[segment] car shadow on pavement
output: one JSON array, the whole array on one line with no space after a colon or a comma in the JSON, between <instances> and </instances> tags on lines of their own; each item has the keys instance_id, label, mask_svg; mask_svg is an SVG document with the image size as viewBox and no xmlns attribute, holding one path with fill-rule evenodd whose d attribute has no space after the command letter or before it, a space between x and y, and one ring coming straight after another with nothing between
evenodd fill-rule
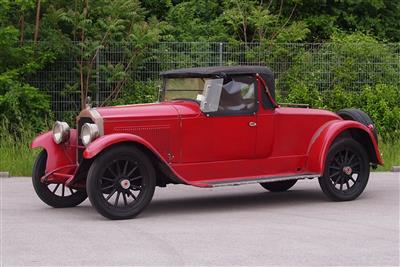
<instances>
[{"instance_id":1,"label":"car shadow on pavement","mask_svg":"<svg viewBox=\"0 0 400 267\"><path fill-rule=\"evenodd\" d=\"M156 199L151 202L149 206L139 217L143 218L147 217L171 215L190 213L210 213L215 212L219 213L224 212L231 212L232 210L245 209L251 209L249 210L274 208L292 207L295 205L300 205L325 202L329 201L320 191L312 190L289 190L291 191L277 193L267 192L245 193L240 194L234 193L227 195L210 196L210 195L203 196L175 198L173 199Z\"/></svg>"}]
</instances>

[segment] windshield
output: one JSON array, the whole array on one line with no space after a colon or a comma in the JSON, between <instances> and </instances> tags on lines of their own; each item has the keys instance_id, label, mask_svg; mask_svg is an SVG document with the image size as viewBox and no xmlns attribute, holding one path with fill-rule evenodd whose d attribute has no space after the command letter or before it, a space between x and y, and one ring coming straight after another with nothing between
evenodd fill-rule
<instances>
[{"instance_id":1,"label":"windshield","mask_svg":"<svg viewBox=\"0 0 400 267\"><path fill-rule=\"evenodd\" d=\"M239 76L237 77L228 77L224 79L220 78L171 78L165 79L164 90L164 100L168 101L175 100L188 100L197 102L200 106L201 110L206 113L214 112L223 113L231 113L236 111L240 113L253 111L255 108L256 99L255 98L255 81L253 76Z\"/></svg>"},{"instance_id":2,"label":"windshield","mask_svg":"<svg viewBox=\"0 0 400 267\"><path fill-rule=\"evenodd\" d=\"M197 100L197 95L203 93L204 86L207 79L203 78L170 78L165 80L165 100L169 101L172 100L185 98L183 99L188 99Z\"/></svg>"}]
</instances>

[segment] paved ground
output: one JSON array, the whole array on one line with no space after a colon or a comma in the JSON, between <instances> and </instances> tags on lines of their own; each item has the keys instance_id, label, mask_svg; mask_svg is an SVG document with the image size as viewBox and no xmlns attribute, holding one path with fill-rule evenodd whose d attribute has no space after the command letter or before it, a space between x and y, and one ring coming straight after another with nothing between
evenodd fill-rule
<instances>
[{"instance_id":1,"label":"paved ground","mask_svg":"<svg viewBox=\"0 0 400 267\"><path fill-rule=\"evenodd\" d=\"M316 180L300 181L291 191L284 193L268 193L258 185L250 185L212 189L202 189L185 186L170 186L156 190L155 198L146 211L137 219L122 221L110 221L97 214L87 201L77 208L61 209L49 208L36 197L28 178L18 178L0 179L2 206L1 259L3 266L16 265L242 265L399 265L399 173L374 173L364 194L356 201L342 203L328 202L320 190Z\"/></svg>"}]
</instances>

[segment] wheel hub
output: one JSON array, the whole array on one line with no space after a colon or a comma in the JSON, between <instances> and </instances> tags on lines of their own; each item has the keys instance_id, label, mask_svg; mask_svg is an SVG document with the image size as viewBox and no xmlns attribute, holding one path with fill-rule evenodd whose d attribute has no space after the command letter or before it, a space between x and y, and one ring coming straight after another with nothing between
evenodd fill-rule
<instances>
[{"instance_id":1,"label":"wheel hub","mask_svg":"<svg viewBox=\"0 0 400 267\"><path fill-rule=\"evenodd\" d=\"M351 175L353 171L351 167L350 166L347 166L343 167L343 172L347 175Z\"/></svg>"},{"instance_id":2,"label":"wheel hub","mask_svg":"<svg viewBox=\"0 0 400 267\"><path fill-rule=\"evenodd\" d=\"M120 182L121 187L126 190L127 189L131 186L130 181L127 179L122 179Z\"/></svg>"}]
</instances>

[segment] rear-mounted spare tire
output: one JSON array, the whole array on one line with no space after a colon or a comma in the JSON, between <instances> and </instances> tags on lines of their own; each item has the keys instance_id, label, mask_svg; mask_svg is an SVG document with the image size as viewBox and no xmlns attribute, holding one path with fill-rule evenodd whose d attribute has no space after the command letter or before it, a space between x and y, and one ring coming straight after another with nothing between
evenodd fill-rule
<instances>
[{"instance_id":1,"label":"rear-mounted spare tire","mask_svg":"<svg viewBox=\"0 0 400 267\"><path fill-rule=\"evenodd\" d=\"M357 121L364 125L368 127L371 125L373 126L373 133L377 143L378 141L377 131L374 124L372 120L366 113L361 110L352 108L348 108L350 109L343 109L338 111L337 113L342 119L346 120L350 120Z\"/></svg>"}]
</instances>

